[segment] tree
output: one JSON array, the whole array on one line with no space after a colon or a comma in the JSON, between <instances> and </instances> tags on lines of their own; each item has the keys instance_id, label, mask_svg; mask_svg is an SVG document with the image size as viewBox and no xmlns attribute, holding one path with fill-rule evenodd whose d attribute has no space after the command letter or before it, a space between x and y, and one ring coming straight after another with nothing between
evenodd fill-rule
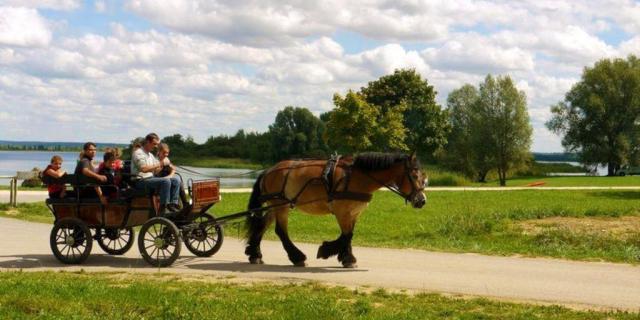
<instances>
[{"instance_id":1,"label":"tree","mask_svg":"<svg viewBox=\"0 0 640 320\"><path fill-rule=\"evenodd\" d=\"M327 149L322 137L324 130L324 123L305 108L287 106L283 110L279 111L273 124L269 126L269 134L272 140L273 160L276 161L293 157L316 156L321 156L326 154Z\"/></svg>"},{"instance_id":2,"label":"tree","mask_svg":"<svg viewBox=\"0 0 640 320\"><path fill-rule=\"evenodd\" d=\"M378 119L380 111L375 107L367 103L362 96L350 90L345 97L335 94L333 99L335 107L329 114L329 119L327 123L327 129L325 132L325 137L330 147L335 150L342 153L353 153L361 151L368 151L374 149L376 139L380 139Z\"/></svg>"},{"instance_id":3,"label":"tree","mask_svg":"<svg viewBox=\"0 0 640 320\"><path fill-rule=\"evenodd\" d=\"M379 120L398 117L395 113L402 113L402 124L406 130L405 133L404 144L409 149L417 151L422 158L430 158L446 144L447 135L450 128L447 120L447 113L435 102L436 90L413 69L395 70L393 74L384 76L375 81L369 82L367 86L362 88L360 92L366 102L379 108Z\"/></svg>"},{"instance_id":4,"label":"tree","mask_svg":"<svg viewBox=\"0 0 640 320\"><path fill-rule=\"evenodd\" d=\"M526 107L526 98L523 92L517 90L509 76L494 78L489 74L477 89L469 84L451 92L447 100L450 114L449 120L452 128L447 149L446 162L455 169L476 177L478 181L484 182L489 171L495 169L498 173L500 184L504 186L509 171L523 166L530 157L529 151L532 131Z\"/></svg>"},{"instance_id":5,"label":"tree","mask_svg":"<svg viewBox=\"0 0 640 320\"><path fill-rule=\"evenodd\" d=\"M444 160L445 165L470 177L476 178L483 182L489 169L485 168L479 169L484 161L478 161L478 154L481 150L471 151L476 144L474 132L474 113L478 106L479 94L477 89L473 85L467 84L453 91L448 95L447 104L451 129L448 138Z\"/></svg>"},{"instance_id":6,"label":"tree","mask_svg":"<svg viewBox=\"0 0 640 320\"><path fill-rule=\"evenodd\" d=\"M506 186L506 178L509 170L522 167L530 157L530 149L532 131L527 110L525 93L517 89L509 76L494 78L489 74L479 88L479 116L477 120L481 121L473 126L477 128L484 124L484 128L480 132L483 141L478 143L485 144L487 149L493 154L494 166L497 169L501 186Z\"/></svg>"},{"instance_id":7,"label":"tree","mask_svg":"<svg viewBox=\"0 0 640 320\"><path fill-rule=\"evenodd\" d=\"M562 143L567 152L577 152L582 163L587 164L600 164L608 166L608 176L614 175L623 163L637 163L639 154L638 146L640 141L639 127L640 105L640 60L635 56L631 55L626 59L604 59L599 61L591 68L586 67L579 82L575 84L565 96L565 100L551 107L552 117L546 124L549 129L555 133L563 136Z\"/></svg>"}]
</instances>

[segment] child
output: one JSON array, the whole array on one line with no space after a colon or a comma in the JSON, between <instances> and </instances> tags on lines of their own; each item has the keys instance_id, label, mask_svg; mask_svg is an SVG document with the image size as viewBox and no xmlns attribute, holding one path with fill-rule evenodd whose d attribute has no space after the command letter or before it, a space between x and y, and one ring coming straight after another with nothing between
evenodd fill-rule
<instances>
[{"instance_id":1,"label":"child","mask_svg":"<svg viewBox=\"0 0 640 320\"><path fill-rule=\"evenodd\" d=\"M171 163L168 157L170 152L168 144L164 143L160 143L158 146L158 160L164 165L160 171L154 174L157 177L166 177L173 178L175 173L175 167ZM180 188L179 193L181 201L182 201L183 207L189 204L183 184L183 183L180 177ZM168 204L175 210L179 210L178 206L174 204Z\"/></svg>"},{"instance_id":2,"label":"child","mask_svg":"<svg viewBox=\"0 0 640 320\"><path fill-rule=\"evenodd\" d=\"M66 171L62 169L62 159L59 155L54 155L51 159L50 163L44 171L44 175L45 175L55 179L47 186L50 199L51 198L65 198L65 188L64 183L57 182L55 181L59 179L66 175Z\"/></svg>"},{"instance_id":3,"label":"child","mask_svg":"<svg viewBox=\"0 0 640 320\"><path fill-rule=\"evenodd\" d=\"M96 187L96 192L100 198L102 203L106 205L108 201L107 198L115 198L117 195L116 172L114 168L114 165L116 161L116 156L114 152L109 151L104 153L103 157L103 161L99 167L98 174L103 175L107 177L107 181L105 186Z\"/></svg>"}]
</instances>

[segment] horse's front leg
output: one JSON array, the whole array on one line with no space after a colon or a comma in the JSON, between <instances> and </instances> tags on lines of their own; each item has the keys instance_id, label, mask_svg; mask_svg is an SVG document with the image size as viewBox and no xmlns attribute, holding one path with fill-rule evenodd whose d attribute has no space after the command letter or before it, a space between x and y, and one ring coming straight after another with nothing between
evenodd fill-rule
<instances>
[{"instance_id":1,"label":"horse's front leg","mask_svg":"<svg viewBox=\"0 0 640 320\"><path fill-rule=\"evenodd\" d=\"M335 241L326 241L319 247L317 257L318 258L326 259L334 255L338 254L338 260L342 263L345 268L355 268L357 260L353 254L351 243L353 235L353 231L357 217L357 215L353 215L349 213L334 213L337 219L341 229L341 234Z\"/></svg>"},{"instance_id":2,"label":"horse's front leg","mask_svg":"<svg viewBox=\"0 0 640 320\"><path fill-rule=\"evenodd\" d=\"M287 253L289 259L295 266L302 267L306 266L306 262L305 262L307 258L305 254L295 246L289 237L288 232L288 209L286 207L275 213L276 219L276 224L275 231L281 241L284 248Z\"/></svg>"}]
</instances>

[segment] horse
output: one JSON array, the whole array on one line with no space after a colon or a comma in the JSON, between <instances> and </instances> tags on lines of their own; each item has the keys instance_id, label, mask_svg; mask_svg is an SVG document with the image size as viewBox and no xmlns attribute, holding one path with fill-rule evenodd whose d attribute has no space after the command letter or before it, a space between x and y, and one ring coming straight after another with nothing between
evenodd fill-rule
<instances>
[{"instance_id":1,"label":"horse","mask_svg":"<svg viewBox=\"0 0 640 320\"><path fill-rule=\"evenodd\" d=\"M302 212L312 215L334 214L341 230L341 234L336 240L323 242L317 253L317 258L327 259L335 255L345 268L355 268L357 260L353 254L351 244L354 228L359 216L368 205L374 192L382 187L386 187L402 197L414 207L418 209L425 205L427 199L424 193L426 180L415 153L410 155L397 153L363 153L354 157L334 157L329 160L287 160L279 162L259 175L253 187L248 206L249 211L253 213L246 218L247 232L246 236L247 244L245 252L251 264L263 264L260 244L265 231L275 219L275 231L294 266L306 267L306 255L294 245L288 234L288 216L291 208L296 207Z\"/></svg>"}]
</instances>

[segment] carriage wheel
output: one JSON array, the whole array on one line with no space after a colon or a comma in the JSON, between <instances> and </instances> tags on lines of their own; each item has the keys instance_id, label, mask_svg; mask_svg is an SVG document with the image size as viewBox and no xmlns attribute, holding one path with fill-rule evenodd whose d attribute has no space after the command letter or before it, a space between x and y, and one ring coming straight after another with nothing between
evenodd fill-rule
<instances>
[{"instance_id":1,"label":"carriage wheel","mask_svg":"<svg viewBox=\"0 0 640 320\"><path fill-rule=\"evenodd\" d=\"M128 227L124 229L113 228L97 229L96 239L100 247L107 253L111 255L123 255L133 246L135 233L131 227Z\"/></svg>"},{"instance_id":2,"label":"carriage wheel","mask_svg":"<svg viewBox=\"0 0 640 320\"><path fill-rule=\"evenodd\" d=\"M184 242L187 249L195 255L201 257L209 257L218 252L223 242L223 230L222 226L217 224L214 217L207 213L204 213L197 216L193 221L195 223L199 223L198 227L184 234Z\"/></svg>"},{"instance_id":3,"label":"carriage wheel","mask_svg":"<svg viewBox=\"0 0 640 320\"><path fill-rule=\"evenodd\" d=\"M181 241L179 231L173 222L165 218L159 217L154 217L147 221L141 228L138 238L138 244L139 250L145 261L156 267L164 267L169 266L179 257L181 249Z\"/></svg>"},{"instance_id":4,"label":"carriage wheel","mask_svg":"<svg viewBox=\"0 0 640 320\"><path fill-rule=\"evenodd\" d=\"M76 218L64 218L59 220L55 223L50 236L50 246L55 257L61 262L67 264L80 264L88 258L92 248L92 239L91 232L87 225L82 221Z\"/></svg>"}]
</instances>

